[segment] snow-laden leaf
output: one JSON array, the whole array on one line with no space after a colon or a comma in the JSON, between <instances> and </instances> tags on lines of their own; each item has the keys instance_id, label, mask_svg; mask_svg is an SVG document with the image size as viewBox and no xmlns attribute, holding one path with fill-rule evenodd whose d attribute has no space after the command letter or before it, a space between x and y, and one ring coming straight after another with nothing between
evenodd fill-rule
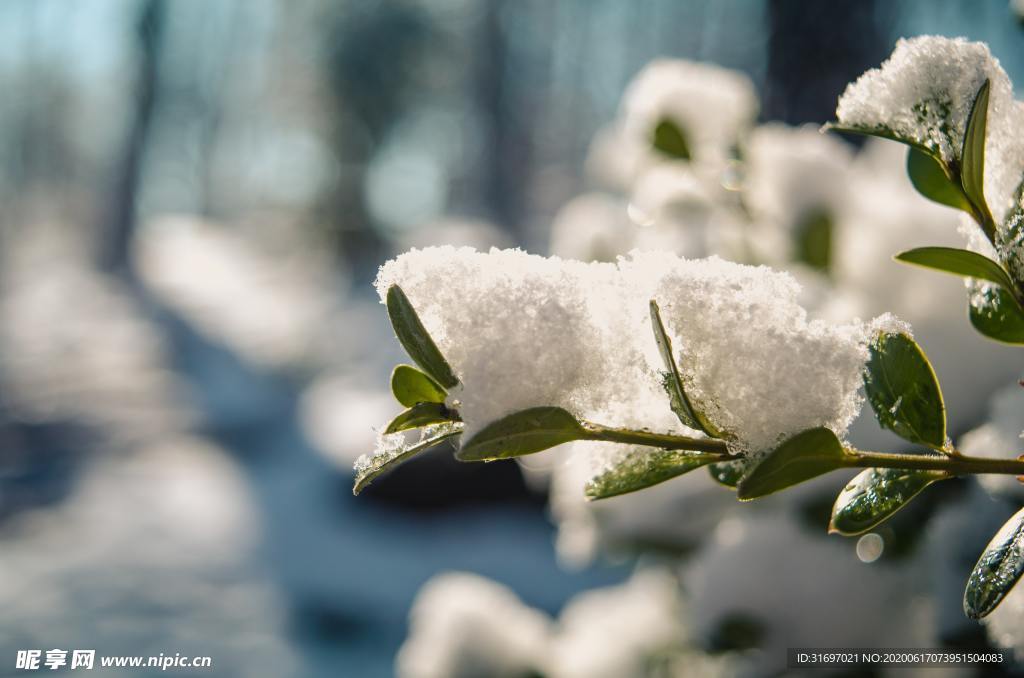
<instances>
[{"instance_id":1,"label":"snow-laden leaf","mask_svg":"<svg viewBox=\"0 0 1024 678\"><path fill-rule=\"evenodd\" d=\"M985 336L1000 342L1024 346L1024 312L1006 289L1001 286L980 282L970 285L969 298L969 319L976 330Z\"/></svg>"},{"instance_id":2,"label":"snow-laden leaf","mask_svg":"<svg viewBox=\"0 0 1024 678\"><path fill-rule=\"evenodd\" d=\"M617 460L613 465L588 481L585 487L585 496L590 500L607 498L640 490L674 478L721 459L721 455L686 451L643 448L637 448L630 451Z\"/></svg>"},{"instance_id":3,"label":"snow-laden leaf","mask_svg":"<svg viewBox=\"0 0 1024 678\"><path fill-rule=\"evenodd\" d=\"M377 449L372 455L364 455L357 460L354 467L355 475L353 494L357 495L375 479L393 468L417 455L430 449L443 442L460 434L464 426L458 422L450 422L422 429L420 440L412 443L407 442L404 434L400 433L381 436Z\"/></svg>"},{"instance_id":4,"label":"snow-laden leaf","mask_svg":"<svg viewBox=\"0 0 1024 678\"><path fill-rule=\"evenodd\" d=\"M420 402L399 414L389 423L384 432L386 435L414 428L419 428L429 425L442 423L455 420L452 412L446 408L443 403L429 402Z\"/></svg>"},{"instance_id":5,"label":"snow-laden leaf","mask_svg":"<svg viewBox=\"0 0 1024 678\"><path fill-rule=\"evenodd\" d=\"M868 400L880 424L908 441L942 450L946 443L946 411L940 388L932 366L918 344L907 334L896 332L879 332L869 347L869 359L864 370L864 385Z\"/></svg>"},{"instance_id":6,"label":"snow-laden leaf","mask_svg":"<svg viewBox=\"0 0 1024 678\"><path fill-rule=\"evenodd\" d=\"M972 207L961 186L948 176L941 162L933 155L925 152L915 147L909 147L907 158L907 173L915 189L923 196L935 202L967 212L972 214Z\"/></svg>"},{"instance_id":7,"label":"snow-laden leaf","mask_svg":"<svg viewBox=\"0 0 1024 678\"><path fill-rule=\"evenodd\" d=\"M740 481L737 487L737 497L742 500L753 499L773 493L845 466L848 457L835 433L823 426L807 430L797 434L784 442L759 461Z\"/></svg>"},{"instance_id":8,"label":"snow-laden leaf","mask_svg":"<svg viewBox=\"0 0 1024 678\"><path fill-rule=\"evenodd\" d=\"M399 403L407 407L412 407L420 403L443 403L447 395L444 389L433 379L427 374L409 365L399 365L394 368L391 378L391 387L393 394Z\"/></svg>"},{"instance_id":9,"label":"snow-laden leaf","mask_svg":"<svg viewBox=\"0 0 1024 678\"><path fill-rule=\"evenodd\" d=\"M967 582L964 598L964 610L970 619L981 619L993 611L1013 587L1024 572L1024 509L1021 509L1003 525L987 546L974 568Z\"/></svg>"},{"instance_id":10,"label":"snow-laden leaf","mask_svg":"<svg viewBox=\"0 0 1024 678\"><path fill-rule=\"evenodd\" d=\"M977 210L977 216L982 222L982 226L991 239L994 227L992 216L984 196L984 178L985 142L989 104L990 80L986 79L975 97L967 123L963 145L961 164L962 183L965 194Z\"/></svg>"},{"instance_id":11,"label":"snow-laden leaf","mask_svg":"<svg viewBox=\"0 0 1024 678\"><path fill-rule=\"evenodd\" d=\"M652 134L652 144L655 149L672 158L680 160L691 160L691 152L684 133L678 125L670 119L664 118L657 123Z\"/></svg>"},{"instance_id":12,"label":"snow-laden leaf","mask_svg":"<svg viewBox=\"0 0 1024 678\"><path fill-rule=\"evenodd\" d=\"M688 397L673 354L672 342L665 329L657 302L652 299L649 304L652 325L660 354L667 371L664 375L663 385L670 398L670 407L684 425L690 428L701 431L711 437L720 438L724 436L693 403Z\"/></svg>"},{"instance_id":13,"label":"snow-laden leaf","mask_svg":"<svg viewBox=\"0 0 1024 678\"><path fill-rule=\"evenodd\" d=\"M942 471L881 468L871 468L863 471L848 483L839 495L833 507L829 531L848 536L859 535L875 527L889 518L933 482L950 477Z\"/></svg>"},{"instance_id":14,"label":"snow-laden leaf","mask_svg":"<svg viewBox=\"0 0 1024 678\"><path fill-rule=\"evenodd\" d=\"M456 456L460 461L486 461L521 456L536 453L557 445L586 438L588 433L572 414L561 408L553 407L536 407L517 412L489 424L464 443Z\"/></svg>"},{"instance_id":15,"label":"snow-laden leaf","mask_svg":"<svg viewBox=\"0 0 1024 678\"><path fill-rule=\"evenodd\" d=\"M965 277L971 277L996 283L1012 291L1015 286L1005 269L995 261L975 252L957 248L932 246L913 249L896 255L895 260Z\"/></svg>"},{"instance_id":16,"label":"snow-laden leaf","mask_svg":"<svg viewBox=\"0 0 1024 678\"><path fill-rule=\"evenodd\" d=\"M458 384L458 379L425 328L408 298L398 285L393 285L387 290L386 305L391 322L396 335L403 347L416 364L445 388L452 388Z\"/></svg>"}]
</instances>

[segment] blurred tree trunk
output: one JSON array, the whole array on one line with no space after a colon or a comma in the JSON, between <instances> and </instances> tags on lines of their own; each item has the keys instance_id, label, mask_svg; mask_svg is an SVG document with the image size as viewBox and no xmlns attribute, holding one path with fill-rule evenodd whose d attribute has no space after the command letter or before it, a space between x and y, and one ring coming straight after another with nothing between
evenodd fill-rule
<instances>
[{"instance_id":1,"label":"blurred tree trunk","mask_svg":"<svg viewBox=\"0 0 1024 678\"><path fill-rule=\"evenodd\" d=\"M114 183L104 221L101 225L100 265L105 271L126 272L130 269L130 249L137 218L136 209L145 152L158 97L159 85L159 63L166 13L165 0L147 0L142 6L137 27L140 59L135 92L135 111L121 159L115 171Z\"/></svg>"},{"instance_id":2,"label":"blurred tree trunk","mask_svg":"<svg viewBox=\"0 0 1024 678\"><path fill-rule=\"evenodd\" d=\"M518 4L510 4L504 0L488 0L479 25L477 52L479 56L474 75L474 92L481 112L485 150L484 157L488 159L483 165L482 192L485 209L489 217L519 242L523 239L524 208L527 202L526 187L530 156L530 136L523 128L523 116L512 75L518 71L509 64L515 60L501 26L501 14L508 9L523 11Z\"/></svg>"},{"instance_id":3,"label":"blurred tree trunk","mask_svg":"<svg viewBox=\"0 0 1024 678\"><path fill-rule=\"evenodd\" d=\"M833 119L837 99L847 85L867 69L878 66L891 50L891 36L881 27L892 23L879 18L876 0L831 0L827 2L808 2L801 0L769 0L768 11L770 33L763 113L765 120L781 120L790 124L823 123ZM892 7L885 5L883 11L892 11Z\"/></svg>"}]
</instances>

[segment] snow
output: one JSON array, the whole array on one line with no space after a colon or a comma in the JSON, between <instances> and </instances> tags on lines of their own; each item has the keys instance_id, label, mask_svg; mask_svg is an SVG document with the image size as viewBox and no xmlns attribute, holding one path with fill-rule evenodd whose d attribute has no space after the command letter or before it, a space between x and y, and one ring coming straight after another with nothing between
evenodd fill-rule
<instances>
[{"instance_id":1,"label":"snow","mask_svg":"<svg viewBox=\"0 0 1024 678\"><path fill-rule=\"evenodd\" d=\"M927 353L944 389L950 435L958 436L982 420L988 395L1005 384L1015 373L1024 371L1024 357L1018 349L990 341L978 333L966 319L964 283L961 279L891 260L895 253L926 245L964 247L963 238L957 232L958 223L970 217L922 198L913 188L905 172L906 147L895 142L872 138L855 158L847 179L852 198L845 201L835 220L831 285L825 288L820 302L809 306L823 317L837 321L856 316L869 317L889 311L913 325L915 338ZM850 431L851 441L865 449L898 451L902 444L893 436L884 436L871 412L867 410ZM981 236L977 225L972 221L969 232Z\"/></svg>"},{"instance_id":2,"label":"snow","mask_svg":"<svg viewBox=\"0 0 1024 678\"><path fill-rule=\"evenodd\" d=\"M382 266L376 285L383 301L391 284L399 284L412 302L427 329L463 383L460 412L470 431L505 415L534 406L551 405L579 411L579 400L595 380L604 381L602 359L607 339L590 306L601 288L609 287L616 267L609 264L584 264L528 255L518 250L493 250L487 255L468 248L443 247L413 250Z\"/></svg>"},{"instance_id":3,"label":"snow","mask_svg":"<svg viewBox=\"0 0 1024 678\"><path fill-rule=\"evenodd\" d=\"M550 250L553 255L583 261L597 261L610 262L633 248L636 227L628 218L626 204L621 200L602 192L583 193L572 199L559 210L552 222Z\"/></svg>"},{"instance_id":4,"label":"snow","mask_svg":"<svg viewBox=\"0 0 1024 678\"><path fill-rule=\"evenodd\" d=\"M507 414L537 405L561 406L580 416L615 425L644 426L666 412L668 402L658 383L662 367L650 325L648 300L658 299L691 395L718 427L734 434L739 451L763 450L806 428L826 425L841 435L860 407L859 388L870 326L859 322L837 325L809 319L797 300L801 289L791 276L765 268L739 265L716 258L689 260L667 253L633 253L614 264L590 264L526 254L518 250L492 250L488 253L445 247L411 251L383 265L376 283L382 301L389 286L399 283L417 309L424 324L461 379L461 413L469 433Z\"/></svg>"},{"instance_id":5,"label":"snow","mask_svg":"<svg viewBox=\"0 0 1024 678\"><path fill-rule=\"evenodd\" d=\"M732 654L710 656L693 647L686 624L686 609L677 580L666 569L641 569L621 585L587 591L570 600L556 620L524 604L511 590L501 584L471 573L449 572L436 576L421 589L410 615L410 632L395 661L398 678L451 678L485 676L511 677L537 674L555 678L612 678L647 675L652 665L661 666L675 675L716 677L735 674L738 661Z\"/></svg>"},{"instance_id":6,"label":"snow","mask_svg":"<svg viewBox=\"0 0 1024 678\"><path fill-rule=\"evenodd\" d=\"M951 165L959 163L969 114L977 93L986 78L991 82L986 144L985 195L994 216L999 223L1010 206L1024 170L1024 141L1017 133L1024 118L1024 108L1013 99L1013 87L1005 72L984 43L936 36L922 36L899 40L890 58L877 69L870 70L849 86L840 98L836 112L839 125L866 130L892 132L898 137L930 149Z\"/></svg>"},{"instance_id":7,"label":"snow","mask_svg":"<svg viewBox=\"0 0 1024 678\"><path fill-rule=\"evenodd\" d=\"M755 219L770 221L792 234L803 221L817 213L823 213L833 220L849 196L848 176L853 154L849 146L837 137L822 135L814 126L790 127L776 122L760 126L753 131L746 149L746 179L743 196Z\"/></svg>"},{"instance_id":8,"label":"snow","mask_svg":"<svg viewBox=\"0 0 1024 678\"><path fill-rule=\"evenodd\" d=\"M860 409L861 371L865 362L868 327L861 323L835 325L811 319L797 301L801 288L791 276L762 267L741 266L713 257L703 260L682 260L666 253L637 254L619 264L634 282L634 298L657 300L674 345L690 396L719 429L735 434L741 448L748 451L767 450L784 438L811 427L826 426L841 435Z\"/></svg>"},{"instance_id":9,"label":"snow","mask_svg":"<svg viewBox=\"0 0 1024 678\"><path fill-rule=\"evenodd\" d=\"M310 360L332 338L325 335L331 327L324 320L340 315L339 298L347 289L326 258L326 251L307 244L288 252L257 242L229 226L188 217L166 216L149 223L137 236L133 255L142 280L165 302L180 312L206 334L230 346L255 365L277 368L293 366Z\"/></svg>"},{"instance_id":10,"label":"snow","mask_svg":"<svg viewBox=\"0 0 1024 678\"><path fill-rule=\"evenodd\" d=\"M711 64L676 59L658 59L645 66L628 85L623 95L617 120L597 133L592 142L586 162L587 172L601 187L628 192L636 181L651 169L666 164L685 166L700 174L702 181L718 184L747 132L752 127L758 113L759 105L752 81L743 73ZM675 158L655 148L653 144L655 131L661 122L671 122L681 133L691 157L687 161Z\"/></svg>"},{"instance_id":11,"label":"snow","mask_svg":"<svg viewBox=\"0 0 1024 678\"><path fill-rule=\"evenodd\" d=\"M525 606L511 590L501 584L470 573L450 572L431 579L420 591L410 613L410 635L396 657L396 674L401 678L471 678L477 676L509 676L528 675L542 664L551 622L542 612Z\"/></svg>"},{"instance_id":12,"label":"snow","mask_svg":"<svg viewBox=\"0 0 1024 678\"><path fill-rule=\"evenodd\" d=\"M627 88L623 98L621 120L625 134L638 140L649 141L657 124L663 120L670 120L682 131L695 161L721 161L727 158L756 117L759 107L755 90L749 78L740 72L709 64L682 60L658 59L650 63L641 70Z\"/></svg>"},{"instance_id":13,"label":"snow","mask_svg":"<svg viewBox=\"0 0 1024 678\"><path fill-rule=\"evenodd\" d=\"M686 590L692 594L691 608L697 637L707 639L714 637L725 620L738 617L758 623L763 633L754 676L778 675L785 672L786 647L876 647L883 644L899 647L925 647L934 644L933 630L928 622L928 608L922 605L914 583L919 576L919 566L893 567L880 562L862 563L855 554L855 540L841 540L824 536L824 531L802 526L791 517L773 512L758 513L755 509L742 512L718 525L712 544L698 555L683 577Z\"/></svg>"},{"instance_id":14,"label":"snow","mask_svg":"<svg viewBox=\"0 0 1024 678\"><path fill-rule=\"evenodd\" d=\"M559 631L551 650L551 673L560 678L612 678L644 675L651 658L670 651L687 638L678 584L668 572L656 570L638 572L625 585L583 592L568 603L559 618Z\"/></svg>"},{"instance_id":15,"label":"snow","mask_svg":"<svg viewBox=\"0 0 1024 678\"><path fill-rule=\"evenodd\" d=\"M188 403L189 388L170 368L171 348L123 280L96 271L83 244L69 225L43 223L34 224L0 253L0 379L3 383L5 404L17 418L35 421L65 418L96 427L108 441L128 445L186 427L194 421L195 413Z\"/></svg>"},{"instance_id":16,"label":"snow","mask_svg":"<svg viewBox=\"0 0 1024 678\"><path fill-rule=\"evenodd\" d=\"M130 456L108 454L92 461L71 496L60 505L18 514L4 523L0 562L6 575L0 582L0 601L7 613L1 632L6 648L25 647L98 648L98 654L154 655L164 652L209 656L244 675L263 677L291 675L299 669L296 655L284 639L288 622L284 604L264 570L256 564L260 553L260 528L255 517L258 512L242 472L227 458L225 451L190 435L171 436Z\"/></svg>"},{"instance_id":17,"label":"snow","mask_svg":"<svg viewBox=\"0 0 1024 678\"><path fill-rule=\"evenodd\" d=\"M391 394L385 391L358 388L346 377L335 374L324 376L316 380L304 391L299 404L299 417L304 431L317 448L325 452L327 457L342 466L349 466L361 455L373 449L376 443L376 437L372 426L382 427L383 423L394 417L401 409Z\"/></svg>"}]
</instances>

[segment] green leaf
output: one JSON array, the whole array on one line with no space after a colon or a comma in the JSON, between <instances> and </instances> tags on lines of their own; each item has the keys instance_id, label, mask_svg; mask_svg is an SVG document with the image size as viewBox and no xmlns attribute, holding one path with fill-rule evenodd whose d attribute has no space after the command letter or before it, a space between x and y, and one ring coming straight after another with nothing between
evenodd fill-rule
<instances>
[{"instance_id":1,"label":"green leaf","mask_svg":"<svg viewBox=\"0 0 1024 678\"><path fill-rule=\"evenodd\" d=\"M629 452L615 462L613 466L590 480L585 487L585 495L589 500L601 499L637 491L666 481L721 459L721 455L685 451L644 448L637 448Z\"/></svg>"},{"instance_id":2,"label":"green leaf","mask_svg":"<svg viewBox=\"0 0 1024 678\"><path fill-rule=\"evenodd\" d=\"M964 609L968 617L976 620L985 617L997 607L1024 572L1024 509L1021 509L1003 525L990 542L976 564L967 582L964 598Z\"/></svg>"},{"instance_id":3,"label":"green leaf","mask_svg":"<svg viewBox=\"0 0 1024 678\"><path fill-rule=\"evenodd\" d=\"M935 202L973 214L972 207L964 192L957 182L949 178L941 162L932 155L911 146L908 150L907 161L907 173L915 189L923 196Z\"/></svg>"},{"instance_id":4,"label":"green leaf","mask_svg":"<svg viewBox=\"0 0 1024 678\"><path fill-rule=\"evenodd\" d=\"M673 353L672 342L665 329L657 302L652 299L649 304L652 326L659 351L667 371L664 375L663 385L670 398L670 407L684 425L690 428L703 432L712 438L721 438L724 434L716 428L711 423L692 403L686 393Z\"/></svg>"},{"instance_id":5,"label":"green leaf","mask_svg":"<svg viewBox=\"0 0 1024 678\"><path fill-rule=\"evenodd\" d=\"M946 415L944 402L936 376L925 354L911 337L902 333L880 332L869 348L870 356L864 370L864 382L866 395L880 424L908 441L942 450L946 443Z\"/></svg>"},{"instance_id":6,"label":"green leaf","mask_svg":"<svg viewBox=\"0 0 1024 678\"><path fill-rule=\"evenodd\" d=\"M985 143L989 98L990 82L987 78L976 95L966 126L961 163L962 184L966 196L977 209L983 221L992 225L993 219L984 196L984 171Z\"/></svg>"},{"instance_id":7,"label":"green leaf","mask_svg":"<svg viewBox=\"0 0 1024 678\"><path fill-rule=\"evenodd\" d=\"M684 133L675 122L667 118L663 118L655 126L652 136L652 144L655 149L673 158L681 160L691 160L691 152Z\"/></svg>"},{"instance_id":8,"label":"green leaf","mask_svg":"<svg viewBox=\"0 0 1024 678\"><path fill-rule=\"evenodd\" d=\"M911 470L884 468L870 468L859 473L840 493L832 509L829 531L847 536L855 536L868 531L883 522L907 504L918 494L932 483L950 477L943 471Z\"/></svg>"},{"instance_id":9,"label":"green leaf","mask_svg":"<svg viewBox=\"0 0 1024 678\"><path fill-rule=\"evenodd\" d=\"M804 263L815 269L827 274L830 270L832 258L833 222L829 214L822 210L815 210L804 217L796 227L795 234L795 254L796 260Z\"/></svg>"},{"instance_id":10,"label":"green leaf","mask_svg":"<svg viewBox=\"0 0 1024 678\"><path fill-rule=\"evenodd\" d=\"M390 434L413 428L418 428L429 425L447 422L455 420L452 412L447 409L443 403L427 402L420 402L396 416L387 426L384 431L385 434Z\"/></svg>"},{"instance_id":11,"label":"green leaf","mask_svg":"<svg viewBox=\"0 0 1024 678\"><path fill-rule=\"evenodd\" d=\"M399 365L394 368L391 378L391 389L398 402L407 407L412 407L420 403L443 403L447 395L446 391L427 374L409 365Z\"/></svg>"},{"instance_id":12,"label":"green leaf","mask_svg":"<svg viewBox=\"0 0 1024 678\"><path fill-rule=\"evenodd\" d=\"M969 294L969 315L970 321L977 331L986 336L997 341L1010 344L1024 345L1024 312L1005 288L985 283L976 283L971 286Z\"/></svg>"},{"instance_id":13,"label":"green leaf","mask_svg":"<svg viewBox=\"0 0 1024 678\"><path fill-rule=\"evenodd\" d=\"M957 248L933 246L914 249L897 254L894 258L899 261L966 277L971 277L996 283L1012 291L1014 285L1009 275L1000 264L978 253Z\"/></svg>"},{"instance_id":14,"label":"green leaf","mask_svg":"<svg viewBox=\"0 0 1024 678\"><path fill-rule=\"evenodd\" d=\"M847 455L835 434L827 428L821 427L803 431L788 439L762 459L741 479L737 487L738 499L745 500L758 498L784 489L845 466L847 461Z\"/></svg>"},{"instance_id":15,"label":"green leaf","mask_svg":"<svg viewBox=\"0 0 1024 678\"><path fill-rule=\"evenodd\" d=\"M391 322L396 335L403 347L416 364L445 388L452 388L459 383L451 368L424 327L419 317L408 298L398 285L394 285L387 291L386 304Z\"/></svg>"},{"instance_id":16,"label":"green leaf","mask_svg":"<svg viewBox=\"0 0 1024 678\"><path fill-rule=\"evenodd\" d=\"M728 488L735 489L740 481L751 465L746 459L731 461L712 463L707 467L712 479L716 482Z\"/></svg>"},{"instance_id":17,"label":"green leaf","mask_svg":"<svg viewBox=\"0 0 1024 678\"><path fill-rule=\"evenodd\" d=\"M357 495L376 478L415 456L436 446L444 441L460 434L464 426L456 421L423 429L420 440L411 444L404 443L401 434L396 435L397 441L367 457L362 458L356 462L353 494Z\"/></svg>"},{"instance_id":18,"label":"green leaf","mask_svg":"<svg viewBox=\"0 0 1024 678\"><path fill-rule=\"evenodd\" d=\"M486 426L464 444L455 457L462 461L486 461L528 455L568 442L588 438L588 432L574 416L565 410L557 407L535 407L509 415Z\"/></svg>"}]
</instances>

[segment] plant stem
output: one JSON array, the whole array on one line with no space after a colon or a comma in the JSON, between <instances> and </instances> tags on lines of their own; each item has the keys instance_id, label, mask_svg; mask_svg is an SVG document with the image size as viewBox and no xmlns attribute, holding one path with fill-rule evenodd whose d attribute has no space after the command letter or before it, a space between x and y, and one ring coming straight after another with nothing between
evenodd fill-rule
<instances>
[{"instance_id":1,"label":"plant stem","mask_svg":"<svg viewBox=\"0 0 1024 678\"><path fill-rule=\"evenodd\" d=\"M609 427L588 422L581 423L588 434L586 439L591 440L648 446L676 450L687 450L721 454L723 461L739 458L729 452L725 441L711 438L693 438L664 433L656 433L648 431Z\"/></svg>"},{"instance_id":2,"label":"plant stem","mask_svg":"<svg viewBox=\"0 0 1024 678\"><path fill-rule=\"evenodd\" d=\"M921 470L936 470L945 471L953 475L982 474L995 474L1024 475L1024 461L1013 458L983 458L958 455L953 456L935 455L892 454L854 450L847 450L849 461L848 466L865 468L876 467Z\"/></svg>"},{"instance_id":3,"label":"plant stem","mask_svg":"<svg viewBox=\"0 0 1024 678\"><path fill-rule=\"evenodd\" d=\"M983 474L1000 474L1024 476L1024 460L1012 458L990 458L970 457L957 454L949 455L927 454L895 454L847 449L845 466L852 468L892 468L914 470L931 470L944 471L952 475ZM727 443L722 440L707 438L694 438L667 433L657 433L649 431L610 427L583 421L583 426L588 434L586 439L676 450L687 450L720 455L722 461L734 460L742 457L729 452Z\"/></svg>"}]
</instances>

